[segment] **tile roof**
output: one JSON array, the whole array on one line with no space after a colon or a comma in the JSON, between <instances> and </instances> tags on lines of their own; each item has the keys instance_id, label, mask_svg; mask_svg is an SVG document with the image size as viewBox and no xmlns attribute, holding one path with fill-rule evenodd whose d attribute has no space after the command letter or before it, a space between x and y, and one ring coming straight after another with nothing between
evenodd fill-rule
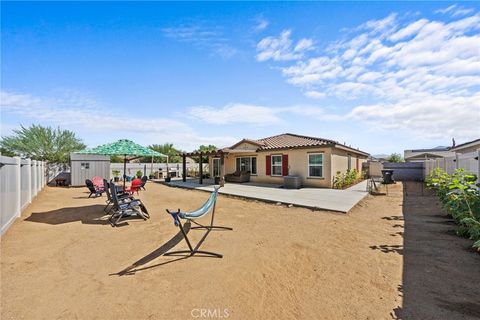
<instances>
[{"instance_id":1,"label":"tile roof","mask_svg":"<svg viewBox=\"0 0 480 320\"><path fill-rule=\"evenodd\" d=\"M296 149L332 145L335 147L353 151L360 154L369 155L369 154L360 150L341 144L336 141L328 139L306 136L288 133L255 140L247 139L242 139L241 141L230 147L222 149L223 152L227 152L238 151L234 148L244 142L259 145L257 150L267 150Z\"/></svg>"},{"instance_id":2,"label":"tile roof","mask_svg":"<svg viewBox=\"0 0 480 320\"><path fill-rule=\"evenodd\" d=\"M472 146L478 143L480 143L480 139L476 139L474 140L460 144L450 148L452 151L460 149L464 147L470 147L471 144Z\"/></svg>"},{"instance_id":3,"label":"tile roof","mask_svg":"<svg viewBox=\"0 0 480 320\"><path fill-rule=\"evenodd\" d=\"M256 140L259 144L260 143L264 145L259 149L266 150L277 149L305 147L320 146L331 144L337 144L337 142L332 140L305 136L288 133L283 134Z\"/></svg>"}]
</instances>

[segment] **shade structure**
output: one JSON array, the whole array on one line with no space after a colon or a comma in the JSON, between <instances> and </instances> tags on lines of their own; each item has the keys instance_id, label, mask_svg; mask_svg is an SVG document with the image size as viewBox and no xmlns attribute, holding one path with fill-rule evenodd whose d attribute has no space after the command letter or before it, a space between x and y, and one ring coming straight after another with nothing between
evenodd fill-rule
<instances>
[{"instance_id":1,"label":"shade structure","mask_svg":"<svg viewBox=\"0 0 480 320\"><path fill-rule=\"evenodd\" d=\"M126 166L127 161L132 160L136 158L144 156L161 157L168 157L161 153L155 151L151 149L138 144L130 140L122 139L115 142L106 144L90 149L86 149L78 153L89 154L115 155L124 157L124 168L123 183L125 188Z\"/></svg>"}]
</instances>

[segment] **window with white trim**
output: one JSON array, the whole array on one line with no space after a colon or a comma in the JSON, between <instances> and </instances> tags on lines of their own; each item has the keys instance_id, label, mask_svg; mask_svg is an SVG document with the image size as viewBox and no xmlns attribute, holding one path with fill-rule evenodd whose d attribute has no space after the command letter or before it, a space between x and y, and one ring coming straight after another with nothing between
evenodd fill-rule
<instances>
[{"instance_id":1,"label":"window with white trim","mask_svg":"<svg viewBox=\"0 0 480 320\"><path fill-rule=\"evenodd\" d=\"M249 171L251 175L256 175L257 173L257 158L255 157L239 157L237 158L236 159L236 169L238 172L243 171Z\"/></svg>"},{"instance_id":2,"label":"window with white trim","mask_svg":"<svg viewBox=\"0 0 480 320\"><path fill-rule=\"evenodd\" d=\"M88 168L90 167L88 162L84 162L86 163L81 163L80 169L82 170L86 169L90 169Z\"/></svg>"},{"instance_id":3,"label":"window with white trim","mask_svg":"<svg viewBox=\"0 0 480 320\"><path fill-rule=\"evenodd\" d=\"M309 177L323 177L323 153L310 153L312 154L308 154L308 171Z\"/></svg>"},{"instance_id":4,"label":"window with white trim","mask_svg":"<svg viewBox=\"0 0 480 320\"><path fill-rule=\"evenodd\" d=\"M272 155L271 158L271 175L274 176L282 176L282 155Z\"/></svg>"}]
</instances>

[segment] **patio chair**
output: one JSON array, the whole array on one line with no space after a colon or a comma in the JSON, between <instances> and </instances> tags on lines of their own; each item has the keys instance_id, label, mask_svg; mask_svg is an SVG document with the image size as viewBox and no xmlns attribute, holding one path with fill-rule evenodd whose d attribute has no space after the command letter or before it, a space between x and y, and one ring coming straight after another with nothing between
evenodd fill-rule
<instances>
[{"instance_id":1,"label":"patio chair","mask_svg":"<svg viewBox=\"0 0 480 320\"><path fill-rule=\"evenodd\" d=\"M121 219L129 216L135 215L146 220L150 218L148 211L141 201L138 199L131 198L130 201L121 201L117 194L117 190L114 184L110 184L110 193L112 198L113 208L114 212L109 219L109 221L113 226L117 226Z\"/></svg>"},{"instance_id":2,"label":"patio chair","mask_svg":"<svg viewBox=\"0 0 480 320\"><path fill-rule=\"evenodd\" d=\"M141 189L142 181L141 179L137 178L133 180L130 187L125 188L125 191L131 193L129 194L133 195L135 191L136 192L138 196L139 192L137 192Z\"/></svg>"},{"instance_id":3,"label":"patio chair","mask_svg":"<svg viewBox=\"0 0 480 320\"><path fill-rule=\"evenodd\" d=\"M91 179L91 180L94 185L94 186L98 187L102 187L103 189L104 185L103 178L98 176L96 176Z\"/></svg>"},{"instance_id":4,"label":"patio chair","mask_svg":"<svg viewBox=\"0 0 480 320\"><path fill-rule=\"evenodd\" d=\"M238 183L249 182L250 180L250 171L237 171L231 174L226 174L225 177L225 181L228 182L234 182Z\"/></svg>"},{"instance_id":5,"label":"patio chair","mask_svg":"<svg viewBox=\"0 0 480 320\"><path fill-rule=\"evenodd\" d=\"M189 250L183 250L168 252L164 254L165 256L183 254L187 253L190 257L198 253L207 256L222 258L222 254L206 251L198 250L201 245L212 229L234 230L230 227L216 226L214 224L214 216L219 187L214 187L214 190L206 202L197 210L190 212L184 212L179 209L175 211L166 210L173 218L175 226L178 226L188 246ZM206 229L207 231L195 247L193 247L184 229L180 219L184 219L197 225L196 227L192 227L191 229ZM212 214L210 224L206 226L194 221L195 220L201 218L210 212L212 210Z\"/></svg>"},{"instance_id":6,"label":"patio chair","mask_svg":"<svg viewBox=\"0 0 480 320\"><path fill-rule=\"evenodd\" d=\"M147 176L143 176L141 179L141 183L142 181L140 188L144 190L146 190L145 186L148 180L148 177Z\"/></svg>"},{"instance_id":7,"label":"patio chair","mask_svg":"<svg viewBox=\"0 0 480 320\"><path fill-rule=\"evenodd\" d=\"M96 187L91 180L87 179L85 181L86 185L90 192L89 196L87 197L89 198L93 195L95 195L95 197L101 196L103 194L104 190L104 188L100 187Z\"/></svg>"},{"instance_id":8,"label":"patio chair","mask_svg":"<svg viewBox=\"0 0 480 320\"><path fill-rule=\"evenodd\" d=\"M105 192L107 196L106 205L104 209L103 208L104 212L109 213L113 208L113 200L110 191L110 185L114 183L112 182L108 182L108 180L104 179L103 178L103 183L105 187ZM120 190L114 185L117 192L117 196L120 202L130 201L130 200L134 199L129 193L125 193L121 188Z\"/></svg>"}]
</instances>

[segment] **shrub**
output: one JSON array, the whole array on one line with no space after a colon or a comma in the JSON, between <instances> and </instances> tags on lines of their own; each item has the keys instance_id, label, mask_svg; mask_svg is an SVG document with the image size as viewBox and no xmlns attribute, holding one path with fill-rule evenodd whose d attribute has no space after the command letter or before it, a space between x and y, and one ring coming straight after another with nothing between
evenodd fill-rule
<instances>
[{"instance_id":1,"label":"shrub","mask_svg":"<svg viewBox=\"0 0 480 320\"><path fill-rule=\"evenodd\" d=\"M337 171L335 176L333 180L333 188L336 189L343 189L356 183L364 179L365 175L365 173L360 174L356 169L352 169L354 170L347 170L347 172L343 173L339 171Z\"/></svg>"},{"instance_id":2,"label":"shrub","mask_svg":"<svg viewBox=\"0 0 480 320\"><path fill-rule=\"evenodd\" d=\"M477 179L475 175L467 173L464 169L458 169L451 175L436 167L429 175L426 180L427 187L434 189L442 204L442 206L452 217L458 225L456 233L460 236L469 238L474 240L473 247L480 252L480 192L475 183Z\"/></svg>"}]
</instances>

